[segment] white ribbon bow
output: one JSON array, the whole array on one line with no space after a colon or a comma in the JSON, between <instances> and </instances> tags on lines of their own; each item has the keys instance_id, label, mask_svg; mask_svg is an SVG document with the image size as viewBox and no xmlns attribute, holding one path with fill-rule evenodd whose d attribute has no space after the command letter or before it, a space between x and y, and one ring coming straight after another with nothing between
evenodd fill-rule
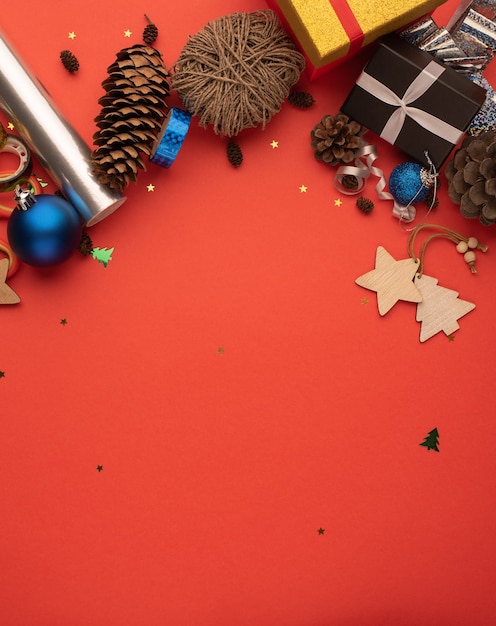
<instances>
[{"instance_id":1,"label":"white ribbon bow","mask_svg":"<svg viewBox=\"0 0 496 626\"><path fill-rule=\"evenodd\" d=\"M407 116L414 120L422 127L452 144L456 145L464 132L427 112L418 108L409 106L428 90L445 70L442 66L432 60L420 73L410 85L402 99L390 89L372 76L363 71L356 84L364 90L387 104L393 105L397 107L379 135L391 144L395 143Z\"/></svg>"}]
</instances>

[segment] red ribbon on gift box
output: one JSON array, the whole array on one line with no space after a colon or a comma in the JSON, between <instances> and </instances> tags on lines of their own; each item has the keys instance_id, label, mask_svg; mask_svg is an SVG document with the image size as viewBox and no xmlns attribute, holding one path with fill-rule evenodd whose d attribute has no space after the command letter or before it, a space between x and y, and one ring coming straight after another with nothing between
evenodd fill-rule
<instances>
[{"instance_id":1,"label":"red ribbon on gift box","mask_svg":"<svg viewBox=\"0 0 496 626\"><path fill-rule=\"evenodd\" d=\"M364 38L364 33L353 12L347 1L348 0L329 0L347 35L350 41L350 46L348 54L352 55L359 51L362 46Z\"/></svg>"}]
</instances>

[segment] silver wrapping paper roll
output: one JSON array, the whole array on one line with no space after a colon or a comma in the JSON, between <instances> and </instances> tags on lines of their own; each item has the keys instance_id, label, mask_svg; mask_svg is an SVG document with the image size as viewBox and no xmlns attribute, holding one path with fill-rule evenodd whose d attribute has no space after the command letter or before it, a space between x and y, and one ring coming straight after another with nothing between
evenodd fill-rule
<instances>
[{"instance_id":1,"label":"silver wrapping paper roll","mask_svg":"<svg viewBox=\"0 0 496 626\"><path fill-rule=\"evenodd\" d=\"M47 92L26 67L12 47L6 40L4 35L0 31L0 106L15 125L16 129L32 148L41 163L77 211L85 225L90 226L102 220L119 207L126 199L123 195L103 185L99 184L91 172L91 150L85 142L64 118Z\"/></svg>"}]
</instances>

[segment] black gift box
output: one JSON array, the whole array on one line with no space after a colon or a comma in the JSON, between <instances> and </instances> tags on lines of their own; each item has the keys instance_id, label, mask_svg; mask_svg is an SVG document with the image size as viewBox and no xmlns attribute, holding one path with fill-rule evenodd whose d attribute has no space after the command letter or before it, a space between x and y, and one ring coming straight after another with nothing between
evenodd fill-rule
<instances>
[{"instance_id":1,"label":"black gift box","mask_svg":"<svg viewBox=\"0 0 496 626\"><path fill-rule=\"evenodd\" d=\"M396 34L391 34L382 38L376 50L341 108L342 112L404 151L419 162L428 165L427 152L436 169L440 168L485 101L486 91L461 74L436 62L431 55L415 47ZM416 85L423 81L423 86L416 91L422 93L413 99L411 92L414 81ZM389 128L394 115L396 130L391 136ZM391 91L398 102L391 103ZM376 90L384 91L382 85L387 95Z\"/></svg>"}]
</instances>

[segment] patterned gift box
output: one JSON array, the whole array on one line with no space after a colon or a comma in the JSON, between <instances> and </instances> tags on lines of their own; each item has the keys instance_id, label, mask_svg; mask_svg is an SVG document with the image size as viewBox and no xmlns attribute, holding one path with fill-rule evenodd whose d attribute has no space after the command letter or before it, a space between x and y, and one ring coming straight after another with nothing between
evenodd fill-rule
<instances>
[{"instance_id":1,"label":"patterned gift box","mask_svg":"<svg viewBox=\"0 0 496 626\"><path fill-rule=\"evenodd\" d=\"M427 53L420 50L396 34L390 34L383 38L341 108L343 112L423 164L429 165L426 150L436 169L440 168L462 136L485 101L486 91L463 75L438 63Z\"/></svg>"},{"instance_id":2,"label":"patterned gift box","mask_svg":"<svg viewBox=\"0 0 496 626\"><path fill-rule=\"evenodd\" d=\"M446 0L368 0L367 0L267 0L268 5L276 12L299 46L307 61L307 68L310 78L316 78L380 37L410 23L433 10Z\"/></svg>"}]
</instances>

